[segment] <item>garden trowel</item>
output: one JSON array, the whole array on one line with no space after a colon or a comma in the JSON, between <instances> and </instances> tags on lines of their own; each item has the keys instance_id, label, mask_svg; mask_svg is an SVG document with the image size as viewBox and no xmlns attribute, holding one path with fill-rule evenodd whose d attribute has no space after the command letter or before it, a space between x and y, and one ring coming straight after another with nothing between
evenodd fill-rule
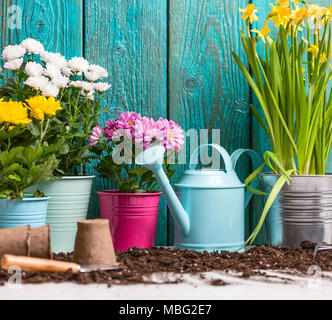
<instances>
[{"instance_id":1,"label":"garden trowel","mask_svg":"<svg viewBox=\"0 0 332 320\"><path fill-rule=\"evenodd\" d=\"M104 265L93 265L83 266L75 263L69 262L60 261L27 257L23 256L17 256L4 254L1 259L1 269L8 270L12 266L19 267L22 271L27 272L43 272L47 273L60 272L66 272L70 270L74 273L85 273L97 271L109 271L118 270L122 269L118 264L110 266Z\"/></svg>"}]
</instances>

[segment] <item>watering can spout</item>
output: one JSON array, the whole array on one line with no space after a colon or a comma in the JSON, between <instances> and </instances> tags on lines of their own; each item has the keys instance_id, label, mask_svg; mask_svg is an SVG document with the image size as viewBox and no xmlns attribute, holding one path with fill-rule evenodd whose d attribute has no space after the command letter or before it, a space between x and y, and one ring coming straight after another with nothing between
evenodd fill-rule
<instances>
[{"instance_id":1,"label":"watering can spout","mask_svg":"<svg viewBox=\"0 0 332 320\"><path fill-rule=\"evenodd\" d=\"M135 161L137 165L143 166L152 171L154 174L163 193L174 220L181 230L184 235L189 234L190 228L190 223L188 215L170 184L169 180L164 171L162 166L163 164L165 149L163 146L156 146L147 149L142 152L137 156Z\"/></svg>"}]
</instances>

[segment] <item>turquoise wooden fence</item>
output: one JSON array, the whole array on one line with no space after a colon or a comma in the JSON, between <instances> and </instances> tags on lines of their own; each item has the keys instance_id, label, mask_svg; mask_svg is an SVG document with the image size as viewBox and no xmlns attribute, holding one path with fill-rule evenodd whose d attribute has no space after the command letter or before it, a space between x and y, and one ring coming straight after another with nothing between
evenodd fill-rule
<instances>
[{"instance_id":1,"label":"turquoise wooden fence","mask_svg":"<svg viewBox=\"0 0 332 320\"><path fill-rule=\"evenodd\" d=\"M169 117L182 125L186 131L191 128L212 130L221 129L220 144L231 152L238 148L253 147L261 153L268 147L266 138L251 114L249 104L253 101L250 89L231 56L231 52L235 51L245 61L245 57L240 41L239 30L245 27L238 9L243 8L251 1L260 9L261 18L266 15L270 1L262 0L68 0L1 0L0 8L1 48L9 44L16 44L28 37L39 39L48 50L60 52L68 58L84 55L89 61L107 67L110 74L109 81L113 85L104 102L114 116L123 110L136 110L147 116L160 117ZM163 200L160 212L156 241L157 245L172 244L173 224ZM246 219L247 234L254 224L259 208L253 206ZM240 163L240 175L243 179L251 170L249 159L245 158ZM98 217L98 204L95 194L91 200L90 218ZM102 179L96 179L93 191L110 188L108 182ZM184 170L184 165L179 165L176 181ZM330 5L332 1L315 1L325 5ZM257 22L257 27L261 26L264 21Z\"/></svg>"}]
</instances>

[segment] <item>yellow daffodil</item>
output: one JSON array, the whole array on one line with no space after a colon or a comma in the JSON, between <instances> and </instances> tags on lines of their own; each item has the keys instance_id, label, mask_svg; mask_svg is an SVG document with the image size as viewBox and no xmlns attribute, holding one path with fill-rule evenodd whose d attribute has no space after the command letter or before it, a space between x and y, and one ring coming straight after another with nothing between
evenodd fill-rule
<instances>
[{"instance_id":1,"label":"yellow daffodil","mask_svg":"<svg viewBox=\"0 0 332 320\"><path fill-rule=\"evenodd\" d=\"M309 49L308 48L308 52L311 52L313 57L316 58L317 58L317 57L319 53L319 46L317 45L311 45ZM325 52L322 52L320 56L320 63L325 63L327 60L327 56Z\"/></svg>"},{"instance_id":2,"label":"yellow daffodil","mask_svg":"<svg viewBox=\"0 0 332 320\"><path fill-rule=\"evenodd\" d=\"M271 31L268 27L269 20L267 19L264 26L260 31L256 29L253 29L252 32L254 32L258 34L257 39L262 38L264 42L266 40L264 39Z\"/></svg>"},{"instance_id":3,"label":"yellow daffodil","mask_svg":"<svg viewBox=\"0 0 332 320\"><path fill-rule=\"evenodd\" d=\"M14 125L25 125L31 122L31 119L29 119L28 114L28 109L24 106L22 102L11 101L7 102L6 102L1 99L0 102L0 123L8 123Z\"/></svg>"},{"instance_id":4,"label":"yellow daffodil","mask_svg":"<svg viewBox=\"0 0 332 320\"><path fill-rule=\"evenodd\" d=\"M245 20L252 24L254 20L255 21L258 21L259 19L257 15L256 14L258 11L258 9L256 9L254 4L250 4L244 9L239 9L239 11L243 13L242 18L242 20Z\"/></svg>"},{"instance_id":5,"label":"yellow daffodil","mask_svg":"<svg viewBox=\"0 0 332 320\"><path fill-rule=\"evenodd\" d=\"M280 26L281 25L285 27L287 25L291 18L291 9L286 7L272 5L273 9L272 10L272 15L271 20L274 21L275 24L278 29Z\"/></svg>"},{"instance_id":6,"label":"yellow daffodil","mask_svg":"<svg viewBox=\"0 0 332 320\"><path fill-rule=\"evenodd\" d=\"M289 0L278 0L275 2L280 4L280 8L281 7L289 8L290 6Z\"/></svg>"},{"instance_id":7,"label":"yellow daffodil","mask_svg":"<svg viewBox=\"0 0 332 320\"><path fill-rule=\"evenodd\" d=\"M317 57L319 53L319 49L318 45L311 45L309 49L308 48L308 52L311 52L313 57L315 58Z\"/></svg>"},{"instance_id":8,"label":"yellow daffodil","mask_svg":"<svg viewBox=\"0 0 332 320\"><path fill-rule=\"evenodd\" d=\"M312 4L314 5L308 5L307 8L309 16L315 21L320 21L321 17L323 16L325 11L326 11L326 8L320 6L316 4Z\"/></svg>"},{"instance_id":9,"label":"yellow daffodil","mask_svg":"<svg viewBox=\"0 0 332 320\"><path fill-rule=\"evenodd\" d=\"M320 58L320 63L325 63L327 60L327 56L325 52L322 52Z\"/></svg>"},{"instance_id":10,"label":"yellow daffodil","mask_svg":"<svg viewBox=\"0 0 332 320\"><path fill-rule=\"evenodd\" d=\"M322 20L322 24L325 28L325 25L331 21L332 19L332 6L330 6L330 7L324 10L324 16Z\"/></svg>"},{"instance_id":11,"label":"yellow daffodil","mask_svg":"<svg viewBox=\"0 0 332 320\"><path fill-rule=\"evenodd\" d=\"M60 104L60 101L56 101L53 97L47 98L44 96L40 95L31 98L26 101L31 111L31 116L37 120L42 121L44 120L44 116L49 116L47 117L55 116L57 111L62 110L62 108Z\"/></svg>"},{"instance_id":12,"label":"yellow daffodil","mask_svg":"<svg viewBox=\"0 0 332 320\"><path fill-rule=\"evenodd\" d=\"M309 16L308 11L306 8L297 8L299 9L292 10L291 14L292 18L292 20L295 24L302 23L303 23L305 19Z\"/></svg>"}]
</instances>

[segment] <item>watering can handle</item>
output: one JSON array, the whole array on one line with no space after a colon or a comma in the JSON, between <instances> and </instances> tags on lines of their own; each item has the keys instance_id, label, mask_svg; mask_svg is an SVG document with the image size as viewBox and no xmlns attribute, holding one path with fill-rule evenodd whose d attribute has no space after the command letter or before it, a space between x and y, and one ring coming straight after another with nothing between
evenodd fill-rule
<instances>
[{"instance_id":1,"label":"watering can handle","mask_svg":"<svg viewBox=\"0 0 332 320\"><path fill-rule=\"evenodd\" d=\"M206 144L198 147L193 153L191 157L190 162L189 169L191 170L195 170L195 168L198 163L198 156L199 152L202 148L206 148L211 147L217 150L221 155L225 164L225 168L227 173L228 174L234 171L231 158L227 151L222 147L220 145L214 144Z\"/></svg>"},{"instance_id":2,"label":"watering can handle","mask_svg":"<svg viewBox=\"0 0 332 320\"><path fill-rule=\"evenodd\" d=\"M260 159L257 153L254 151L250 149L238 149L231 155L231 159L234 170L236 167L236 165L240 157L245 153L247 153L250 157L251 158L253 167L256 168L260 165ZM250 191L246 191L245 196L245 208L248 205L253 195ZM257 177L249 184L253 188L257 188L259 183L259 181Z\"/></svg>"}]
</instances>

